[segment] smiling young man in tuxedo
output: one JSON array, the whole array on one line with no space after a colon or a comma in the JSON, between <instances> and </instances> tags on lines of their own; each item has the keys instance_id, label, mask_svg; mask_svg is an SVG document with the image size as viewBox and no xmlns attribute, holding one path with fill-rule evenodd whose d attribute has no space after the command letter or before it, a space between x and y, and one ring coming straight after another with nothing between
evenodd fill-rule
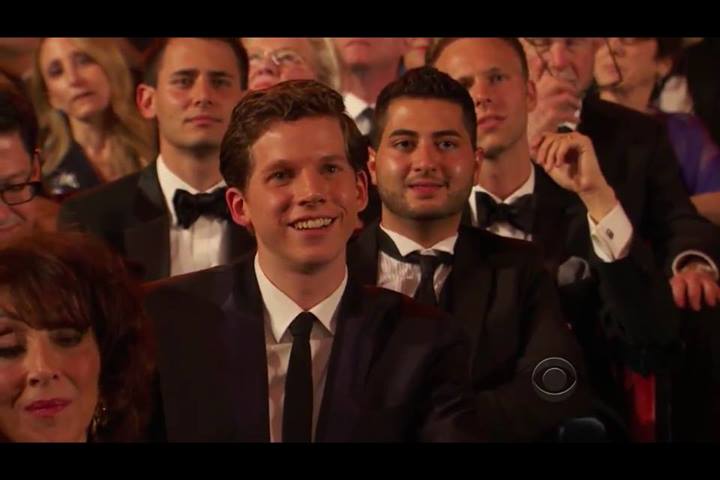
<instances>
[{"instance_id":1,"label":"smiling young man in tuxedo","mask_svg":"<svg viewBox=\"0 0 720 480\"><path fill-rule=\"evenodd\" d=\"M168 439L190 441L280 441L284 442L383 441L452 441L481 439L467 375L467 352L460 329L438 310L426 308L397 293L361 285L347 275L346 244L357 225L357 214L367 204L367 178L361 170L368 157L365 145L339 94L315 81L289 81L265 90L250 93L237 105L222 145L221 172L230 186L226 197L234 220L252 230L257 240L257 253L230 265L171 279L151 293L146 304L157 330L159 374Z\"/></svg>"},{"instance_id":2,"label":"smiling young man in tuxedo","mask_svg":"<svg viewBox=\"0 0 720 480\"><path fill-rule=\"evenodd\" d=\"M461 321L471 345L472 356L467 367L471 374L479 416L491 439L505 441L546 439L564 420L590 412L590 397L580 350L563 319L555 288L533 246L460 225L463 210L481 167L483 152L476 147L476 119L472 100L464 87L447 75L428 66L409 71L382 91L377 102L376 130L371 136L373 144L368 167L382 199L382 222L368 226L351 246L348 257L351 273L365 282L392 289L413 297L418 301L439 306Z\"/></svg>"}]
</instances>

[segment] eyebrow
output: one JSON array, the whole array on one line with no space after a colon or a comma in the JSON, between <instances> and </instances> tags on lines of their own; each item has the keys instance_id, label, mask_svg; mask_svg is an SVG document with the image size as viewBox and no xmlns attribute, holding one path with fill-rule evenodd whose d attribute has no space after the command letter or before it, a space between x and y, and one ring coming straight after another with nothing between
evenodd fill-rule
<instances>
[{"instance_id":1,"label":"eyebrow","mask_svg":"<svg viewBox=\"0 0 720 480\"><path fill-rule=\"evenodd\" d=\"M199 69L195 68L189 68L185 69L178 70L172 73L171 76L197 76L201 73ZM212 70L208 72L211 77L222 77L233 78L234 76L233 74L225 71L219 70Z\"/></svg>"},{"instance_id":2,"label":"eyebrow","mask_svg":"<svg viewBox=\"0 0 720 480\"><path fill-rule=\"evenodd\" d=\"M433 138L444 137L449 136L458 137L462 137L460 133L456 130L452 129L447 129L445 130L436 131L431 134ZM390 133L389 137L402 136L408 136L417 137L419 136L418 132L412 130L404 129L397 129Z\"/></svg>"},{"instance_id":3,"label":"eyebrow","mask_svg":"<svg viewBox=\"0 0 720 480\"><path fill-rule=\"evenodd\" d=\"M29 172L18 172L9 175L0 177L0 185L12 184L24 182L27 178L31 177ZM20 182L16 181L19 180Z\"/></svg>"}]
</instances>

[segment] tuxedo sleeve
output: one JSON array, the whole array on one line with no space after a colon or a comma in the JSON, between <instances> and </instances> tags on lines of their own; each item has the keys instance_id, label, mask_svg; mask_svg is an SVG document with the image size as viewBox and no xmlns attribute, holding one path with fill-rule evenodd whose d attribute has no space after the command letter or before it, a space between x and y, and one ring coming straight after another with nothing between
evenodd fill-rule
<instances>
[{"instance_id":1,"label":"tuxedo sleeve","mask_svg":"<svg viewBox=\"0 0 720 480\"><path fill-rule=\"evenodd\" d=\"M518 303L525 306L522 310L522 331L518 332L521 341L520 348L513 370L511 380L485 388L476 393L476 404L481 424L493 441L533 441L553 431L562 421L573 417L590 415L592 402L582 353L568 325L563 318L557 291L549 275L543 269L539 262L534 262L528 266L523 285L518 286L521 298L517 299ZM557 362L568 375L568 386L576 382L569 395L561 395L555 398L547 394L548 388L543 383L543 377Z\"/></svg>"},{"instance_id":2,"label":"tuxedo sleeve","mask_svg":"<svg viewBox=\"0 0 720 480\"><path fill-rule=\"evenodd\" d=\"M646 197L647 211L641 234L652 242L657 260L666 275L672 276L672 263L678 255L689 250L696 250L704 253L714 260L716 265L720 263L720 229L699 215L689 199L687 190L683 184L677 160L663 125L657 124L654 145L649 145L651 158L644 174L648 176L648 189Z\"/></svg>"},{"instance_id":3,"label":"tuxedo sleeve","mask_svg":"<svg viewBox=\"0 0 720 480\"><path fill-rule=\"evenodd\" d=\"M621 340L623 362L641 374L647 374L668 363L679 346L679 314L673 302L669 284L666 278L652 266L644 266L637 260L637 256L631 255L621 260L609 263L597 259L593 263L593 268L597 272L598 284L594 292L598 297L598 305L602 329L608 338Z\"/></svg>"}]
</instances>

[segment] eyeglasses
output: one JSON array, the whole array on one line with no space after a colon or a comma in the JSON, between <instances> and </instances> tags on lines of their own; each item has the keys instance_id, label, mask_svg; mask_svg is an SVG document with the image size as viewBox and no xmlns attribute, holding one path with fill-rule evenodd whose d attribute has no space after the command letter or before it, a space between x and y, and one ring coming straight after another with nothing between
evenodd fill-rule
<instances>
[{"instance_id":1,"label":"eyeglasses","mask_svg":"<svg viewBox=\"0 0 720 480\"><path fill-rule=\"evenodd\" d=\"M0 197L4 203L10 206L13 206L29 202L43 190L42 182L38 181L29 181L21 183L6 185L0 188Z\"/></svg>"},{"instance_id":2,"label":"eyeglasses","mask_svg":"<svg viewBox=\"0 0 720 480\"><path fill-rule=\"evenodd\" d=\"M279 68L291 68L297 66L306 65L306 60L297 52L291 49L281 49L273 51L264 53L265 54L255 53L249 55L249 64L251 68L256 68L263 64L267 58L268 59Z\"/></svg>"},{"instance_id":3,"label":"eyeglasses","mask_svg":"<svg viewBox=\"0 0 720 480\"><path fill-rule=\"evenodd\" d=\"M593 41L591 39L582 37L575 38L573 37L562 38L540 37L526 37L525 39L535 50L539 57L543 57L547 54L553 44L560 43L568 50L572 53L587 46Z\"/></svg>"}]
</instances>

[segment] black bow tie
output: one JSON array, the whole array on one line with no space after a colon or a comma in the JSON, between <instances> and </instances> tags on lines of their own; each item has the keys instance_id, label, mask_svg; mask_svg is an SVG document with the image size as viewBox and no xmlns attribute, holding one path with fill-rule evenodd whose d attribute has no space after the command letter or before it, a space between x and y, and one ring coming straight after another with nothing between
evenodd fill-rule
<instances>
[{"instance_id":1,"label":"black bow tie","mask_svg":"<svg viewBox=\"0 0 720 480\"><path fill-rule=\"evenodd\" d=\"M210 193L193 194L181 189L176 190L173 199L173 203L179 226L185 229L190 228L197 220L201 216L206 216L215 217L220 219L229 220L230 216L225 199L225 193L228 188L224 187L215 190Z\"/></svg>"},{"instance_id":2,"label":"black bow tie","mask_svg":"<svg viewBox=\"0 0 720 480\"><path fill-rule=\"evenodd\" d=\"M489 227L496 223L505 222L526 233L531 233L534 219L534 198L532 194L523 195L515 200L512 204L498 203L489 195L484 192L476 192L475 197L477 212L478 226L484 229Z\"/></svg>"}]
</instances>

